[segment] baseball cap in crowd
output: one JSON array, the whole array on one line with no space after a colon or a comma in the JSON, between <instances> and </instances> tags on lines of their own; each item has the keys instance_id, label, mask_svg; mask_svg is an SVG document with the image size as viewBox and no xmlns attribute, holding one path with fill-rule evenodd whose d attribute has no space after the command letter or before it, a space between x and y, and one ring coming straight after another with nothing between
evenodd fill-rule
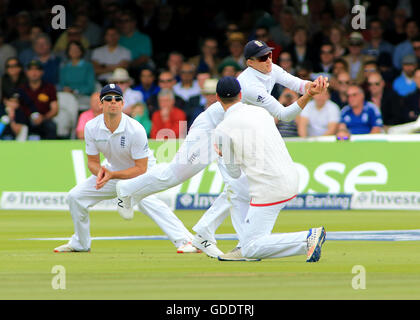
<instances>
[{"instance_id":1,"label":"baseball cap in crowd","mask_svg":"<svg viewBox=\"0 0 420 320\"><path fill-rule=\"evenodd\" d=\"M216 94L216 89L218 81L217 79L212 78L210 79L206 79L203 86L202 91L201 89L202 94L206 95L207 94L209 95Z\"/></svg>"},{"instance_id":2,"label":"baseball cap in crowd","mask_svg":"<svg viewBox=\"0 0 420 320\"><path fill-rule=\"evenodd\" d=\"M229 98L237 96L240 93L241 89L239 82L236 78L228 76L227 77L223 77L218 81L216 89L216 92L220 98Z\"/></svg>"},{"instance_id":3,"label":"baseball cap in crowd","mask_svg":"<svg viewBox=\"0 0 420 320\"><path fill-rule=\"evenodd\" d=\"M352 32L349 37L349 44L352 45L362 45L364 43L364 39L361 33L359 32Z\"/></svg>"},{"instance_id":4,"label":"baseball cap in crowd","mask_svg":"<svg viewBox=\"0 0 420 320\"><path fill-rule=\"evenodd\" d=\"M100 99L101 99L106 95L110 93L114 93L119 95L122 96L123 96L123 93L121 88L116 84L111 83L103 87L100 93Z\"/></svg>"},{"instance_id":5,"label":"baseball cap in crowd","mask_svg":"<svg viewBox=\"0 0 420 320\"><path fill-rule=\"evenodd\" d=\"M245 59L248 59L252 57L260 57L265 55L273 50L274 48L268 46L264 41L258 40L253 40L248 42L245 46L244 51L244 55Z\"/></svg>"},{"instance_id":6,"label":"baseball cap in crowd","mask_svg":"<svg viewBox=\"0 0 420 320\"><path fill-rule=\"evenodd\" d=\"M417 60L416 56L412 55L407 55L403 57L402 62L403 66L404 64L408 64L412 65L417 64Z\"/></svg>"},{"instance_id":7,"label":"baseball cap in crowd","mask_svg":"<svg viewBox=\"0 0 420 320\"><path fill-rule=\"evenodd\" d=\"M32 60L27 64L26 69L31 69L29 68L35 67L39 69L39 70L43 70L43 68L42 63L38 60Z\"/></svg>"}]
</instances>

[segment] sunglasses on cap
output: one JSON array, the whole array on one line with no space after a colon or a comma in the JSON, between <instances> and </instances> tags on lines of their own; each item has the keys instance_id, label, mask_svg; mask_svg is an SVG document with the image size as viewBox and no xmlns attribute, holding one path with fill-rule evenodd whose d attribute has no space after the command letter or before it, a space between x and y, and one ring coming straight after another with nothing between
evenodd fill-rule
<instances>
[{"instance_id":1,"label":"sunglasses on cap","mask_svg":"<svg viewBox=\"0 0 420 320\"><path fill-rule=\"evenodd\" d=\"M260 57L257 57L256 60L258 60L260 62L265 62L269 57L271 60L272 56L272 54L270 51L269 53Z\"/></svg>"},{"instance_id":2,"label":"sunglasses on cap","mask_svg":"<svg viewBox=\"0 0 420 320\"><path fill-rule=\"evenodd\" d=\"M105 101L110 102L111 102L114 97L116 102L120 102L123 101L123 97L119 95L114 95L116 96L111 95L107 95L103 97L102 96L101 102Z\"/></svg>"}]
</instances>

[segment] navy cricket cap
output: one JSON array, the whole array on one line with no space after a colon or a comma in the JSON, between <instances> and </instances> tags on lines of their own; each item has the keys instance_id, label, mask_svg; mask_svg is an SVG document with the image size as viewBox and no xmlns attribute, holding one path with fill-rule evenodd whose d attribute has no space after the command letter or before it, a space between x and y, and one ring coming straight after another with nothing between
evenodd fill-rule
<instances>
[{"instance_id":1,"label":"navy cricket cap","mask_svg":"<svg viewBox=\"0 0 420 320\"><path fill-rule=\"evenodd\" d=\"M114 93L119 95L122 96L123 96L123 93L121 88L116 84L111 83L103 87L100 93L100 99L106 95L110 93Z\"/></svg>"},{"instance_id":2,"label":"navy cricket cap","mask_svg":"<svg viewBox=\"0 0 420 320\"><path fill-rule=\"evenodd\" d=\"M272 51L274 48L268 46L264 41L258 40L252 40L247 43L244 48L244 55L245 59L248 59L252 57L260 57Z\"/></svg>"},{"instance_id":3,"label":"navy cricket cap","mask_svg":"<svg viewBox=\"0 0 420 320\"><path fill-rule=\"evenodd\" d=\"M217 95L222 98L229 98L237 96L240 93L241 89L239 81L235 78L230 76L225 76L227 77L223 77L218 81L217 85L216 90Z\"/></svg>"}]
</instances>

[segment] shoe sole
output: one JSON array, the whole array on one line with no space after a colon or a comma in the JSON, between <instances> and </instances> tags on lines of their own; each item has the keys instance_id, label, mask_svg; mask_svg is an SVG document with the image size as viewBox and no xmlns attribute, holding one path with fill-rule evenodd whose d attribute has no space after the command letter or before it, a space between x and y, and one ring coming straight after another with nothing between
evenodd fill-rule
<instances>
[{"instance_id":1,"label":"shoe sole","mask_svg":"<svg viewBox=\"0 0 420 320\"><path fill-rule=\"evenodd\" d=\"M307 262L318 262L321 256L321 248L324 243L326 239L326 232L324 227L322 227L321 234L321 235L318 239L317 245L312 254L306 261Z\"/></svg>"},{"instance_id":2,"label":"shoe sole","mask_svg":"<svg viewBox=\"0 0 420 320\"><path fill-rule=\"evenodd\" d=\"M219 256L217 257L219 261L237 261L248 262L252 262L261 261L261 259L242 258L235 259L229 258L223 258Z\"/></svg>"},{"instance_id":3,"label":"shoe sole","mask_svg":"<svg viewBox=\"0 0 420 320\"><path fill-rule=\"evenodd\" d=\"M201 253L203 252L199 249L195 250L197 251L191 252L186 252L179 250L177 250L177 253L179 254L183 254L186 253L184 254L195 253Z\"/></svg>"}]
</instances>

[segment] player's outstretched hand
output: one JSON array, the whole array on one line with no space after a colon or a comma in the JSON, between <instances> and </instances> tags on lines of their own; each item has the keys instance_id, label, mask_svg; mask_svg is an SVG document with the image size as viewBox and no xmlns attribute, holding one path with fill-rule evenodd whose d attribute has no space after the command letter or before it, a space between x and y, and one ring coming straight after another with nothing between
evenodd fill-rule
<instances>
[{"instance_id":1,"label":"player's outstretched hand","mask_svg":"<svg viewBox=\"0 0 420 320\"><path fill-rule=\"evenodd\" d=\"M313 96L319 94L325 90L325 82L323 77L321 76L311 83L310 87L308 89L307 93L311 96Z\"/></svg>"}]
</instances>

